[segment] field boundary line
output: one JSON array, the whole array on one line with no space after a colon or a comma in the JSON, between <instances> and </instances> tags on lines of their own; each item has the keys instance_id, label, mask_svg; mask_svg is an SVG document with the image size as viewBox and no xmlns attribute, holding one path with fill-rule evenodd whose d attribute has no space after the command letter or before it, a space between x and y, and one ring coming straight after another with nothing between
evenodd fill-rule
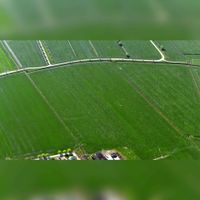
<instances>
[{"instance_id":1,"label":"field boundary line","mask_svg":"<svg viewBox=\"0 0 200 200\"><path fill-rule=\"evenodd\" d=\"M124 43L120 40L118 41L117 42L118 47L122 50L126 57L129 56L130 56L130 55L125 46L127 45L123 44ZM121 46L119 46L119 44L121 41Z\"/></svg>"},{"instance_id":2,"label":"field boundary line","mask_svg":"<svg viewBox=\"0 0 200 200\"><path fill-rule=\"evenodd\" d=\"M40 50L46 63L48 66L52 64L51 63L48 56L44 46L43 45L41 40L37 40L37 43Z\"/></svg>"},{"instance_id":3,"label":"field boundary line","mask_svg":"<svg viewBox=\"0 0 200 200\"><path fill-rule=\"evenodd\" d=\"M38 93L39 95L44 101L53 113L63 126L67 132L69 132L74 139L77 140L77 139L70 129L69 128L65 123L56 110L50 103L46 97L39 88L34 81L26 71L25 73L26 77L27 77L35 89Z\"/></svg>"},{"instance_id":4,"label":"field boundary line","mask_svg":"<svg viewBox=\"0 0 200 200\"><path fill-rule=\"evenodd\" d=\"M130 78L125 72L124 75L129 79L125 81L132 87L141 97L142 97L151 108L165 120L170 127L174 129L179 135L184 136L183 134L177 126L166 116L165 115L157 106L155 106L153 102L149 99L148 98L137 84L132 80L130 80Z\"/></svg>"},{"instance_id":5,"label":"field boundary line","mask_svg":"<svg viewBox=\"0 0 200 200\"><path fill-rule=\"evenodd\" d=\"M199 146L197 146L193 144L194 145L178 148L176 148L168 153L169 154L162 155L159 157L157 157L153 159L154 161L158 160L162 160L168 158L172 156L176 153L182 152L182 151L190 149L194 149L194 148L199 151L200 151L200 149L197 147Z\"/></svg>"},{"instance_id":6,"label":"field boundary line","mask_svg":"<svg viewBox=\"0 0 200 200\"><path fill-rule=\"evenodd\" d=\"M5 53L9 60L13 62L13 64L12 68L14 69L18 68L18 66L16 62L10 52L9 50L8 52L8 49L3 42L4 41L0 41L0 42L2 49ZM7 70L4 71L10 71L7 66L3 67Z\"/></svg>"},{"instance_id":7,"label":"field boundary line","mask_svg":"<svg viewBox=\"0 0 200 200\"><path fill-rule=\"evenodd\" d=\"M181 136L181 137L186 138L184 134L164 113L156 106L155 105L149 97L147 97L139 86L132 80L130 80L130 78L125 72L124 74L128 79L129 80L123 79L128 82L130 86L132 86L133 89L148 103L156 113L160 115L175 131L176 132ZM196 143L195 142L191 142L199 151L200 149Z\"/></svg>"},{"instance_id":8,"label":"field boundary line","mask_svg":"<svg viewBox=\"0 0 200 200\"><path fill-rule=\"evenodd\" d=\"M156 113L160 115L174 130L182 136L183 136L183 135L179 129L179 128L175 126L173 122L171 122L171 120L163 114L163 112L152 103L141 90L137 85L137 89L134 90L152 107L155 112L156 110ZM132 85L131 82L130 85Z\"/></svg>"},{"instance_id":9,"label":"field boundary line","mask_svg":"<svg viewBox=\"0 0 200 200\"><path fill-rule=\"evenodd\" d=\"M70 41L68 39L68 43L72 51L72 52L76 58L77 56L77 55Z\"/></svg>"},{"instance_id":10,"label":"field boundary line","mask_svg":"<svg viewBox=\"0 0 200 200\"><path fill-rule=\"evenodd\" d=\"M154 161L161 160L168 158L172 155L168 154L165 154L167 155L162 155L159 157L153 159Z\"/></svg>"},{"instance_id":11,"label":"field boundary line","mask_svg":"<svg viewBox=\"0 0 200 200\"><path fill-rule=\"evenodd\" d=\"M99 57L99 55L96 49L91 40L89 40L89 43L93 50L96 56Z\"/></svg>"},{"instance_id":12,"label":"field boundary line","mask_svg":"<svg viewBox=\"0 0 200 200\"><path fill-rule=\"evenodd\" d=\"M124 45L121 47L121 48L123 52L124 52L126 57L131 55L129 53L127 50Z\"/></svg>"},{"instance_id":13,"label":"field boundary line","mask_svg":"<svg viewBox=\"0 0 200 200\"><path fill-rule=\"evenodd\" d=\"M3 40L3 43L7 49L8 50L15 61L17 65L18 70L19 68L23 68L23 66L20 61L17 57L12 49L9 45L6 40Z\"/></svg>"},{"instance_id":14,"label":"field boundary line","mask_svg":"<svg viewBox=\"0 0 200 200\"><path fill-rule=\"evenodd\" d=\"M195 78L191 68L190 66L189 71L189 72L191 76L193 84L197 93L197 95L199 98L200 100L200 89Z\"/></svg>"}]
</instances>

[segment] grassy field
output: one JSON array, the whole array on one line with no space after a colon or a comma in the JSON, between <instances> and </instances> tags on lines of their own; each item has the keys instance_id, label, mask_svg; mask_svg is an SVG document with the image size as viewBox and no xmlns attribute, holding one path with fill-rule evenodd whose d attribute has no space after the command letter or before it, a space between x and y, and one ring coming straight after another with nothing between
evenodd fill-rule
<instances>
[{"instance_id":1,"label":"grassy field","mask_svg":"<svg viewBox=\"0 0 200 200\"><path fill-rule=\"evenodd\" d=\"M192 60L190 59L200 59L200 41L198 40L191 40L185 41L187 40L181 40L167 41L161 40L163 41L157 41L160 46L165 48L164 54L165 54L168 59L173 60L177 60L188 61L188 62Z\"/></svg>"},{"instance_id":2,"label":"grassy field","mask_svg":"<svg viewBox=\"0 0 200 200\"><path fill-rule=\"evenodd\" d=\"M48 54L52 63L58 63L73 60L83 59L90 58L94 58L98 57L96 56L93 48L92 47L90 42L88 41L66 41L62 40L64 41L43 41L43 43L45 46Z\"/></svg>"},{"instance_id":3,"label":"grassy field","mask_svg":"<svg viewBox=\"0 0 200 200\"><path fill-rule=\"evenodd\" d=\"M164 65L154 65L148 66L138 65L134 67L125 65L126 66L121 66L128 79L135 85L137 85L154 104L157 107L172 121L176 124L177 127L187 134L200 134L200 128L199 124L200 120L200 105L199 96L194 83L191 73L191 71L187 68Z\"/></svg>"},{"instance_id":4,"label":"grassy field","mask_svg":"<svg viewBox=\"0 0 200 200\"><path fill-rule=\"evenodd\" d=\"M5 77L0 79L0 99L1 97L0 106L0 147L1 145L0 156L1 158L10 157L20 157L25 155L38 153L38 152L48 150L54 150L62 147L64 148L66 144L70 145L74 144L73 139L71 136L63 126L61 122L56 118L54 113L50 109L49 107L35 89L31 83L24 74L12 75L14 76Z\"/></svg>"},{"instance_id":5,"label":"grassy field","mask_svg":"<svg viewBox=\"0 0 200 200\"><path fill-rule=\"evenodd\" d=\"M6 51L3 45L2 44L1 42L0 44L0 72L3 72L11 70L16 69L16 65L10 55L6 53Z\"/></svg>"},{"instance_id":6,"label":"grassy field","mask_svg":"<svg viewBox=\"0 0 200 200\"><path fill-rule=\"evenodd\" d=\"M130 56L131 58L148 59L159 59L160 57L159 53L157 51L150 42L151 41L137 41L123 40L122 43L126 50Z\"/></svg>"},{"instance_id":7,"label":"grassy field","mask_svg":"<svg viewBox=\"0 0 200 200\"><path fill-rule=\"evenodd\" d=\"M194 64L200 65L200 58L198 59L194 59L196 58L192 59L191 58L191 63Z\"/></svg>"},{"instance_id":8,"label":"grassy field","mask_svg":"<svg viewBox=\"0 0 200 200\"><path fill-rule=\"evenodd\" d=\"M199 142L196 136L200 135L200 105L199 101L200 95L200 73L198 68L191 68L179 65L162 64L110 63L92 63L75 65L53 69L49 69L0 77L0 158L20 158L45 152L53 152L67 147L75 148L81 146L86 152L91 153L104 149L117 149L130 159L152 159L164 156L169 159L200 159ZM125 57L125 51L114 41L41 41L51 63L55 63L86 58L108 57ZM8 43L24 67L45 65L44 56L36 41L8 41ZM133 42L121 41L131 57L135 55L143 59L159 59L159 54L148 41ZM0 54L4 58L0 62L12 64L13 58L2 48ZM146 47L147 51L143 53Z\"/></svg>"},{"instance_id":9,"label":"grassy field","mask_svg":"<svg viewBox=\"0 0 200 200\"><path fill-rule=\"evenodd\" d=\"M69 41L61 41L57 40L57 41L50 40L48 41L42 41L46 49L49 56L51 62L54 63L64 62L68 60L74 60L76 59L76 55L73 52L68 42Z\"/></svg>"},{"instance_id":10,"label":"grassy field","mask_svg":"<svg viewBox=\"0 0 200 200\"><path fill-rule=\"evenodd\" d=\"M119 57L125 58L125 54L119 46L116 41L92 41L93 46L94 46L96 51L98 55L98 57L109 57L107 58L113 57L117 57L121 58Z\"/></svg>"},{"instance_id":11,"label":"grassy field","mask_svg":"<svg viewBox=\"0 0 200 200\"><path fill-rule=\"evenodd\" d=\"M154 102L154 91L162 100L156 99L157 102L169 104L166 110L170 110L171 105L169 99L164 102L165 97L161 98L164 91L162 87L156 91L155 89L149 90L142 86L143 83L139 83L142 91L148 100L145 99L133 81L133 74L137 75L137 70L141 69L141 73L146 77L147 82L149 82L148 74L144 74L145 70L152 71L152 76L161 78L156 85L165 85L170 88L172 77L168 73L173 74L175 69L180 73L184 74L185 69L178 67L171 68L162 65L158 66L139 64L95 64L91 65L75 66L65 68L61 68L36 72L29 75L37 86L37 90L24 74L21 74L0 79L1 91L0 95L2 100L0 108L1 128L1 157L19 157L25 155L36 154L41 151L51 151L68 146L74 146L82 144L86 151L91 153L102 149L109 149L114 148L122 150L130 159L134 158L141 159L152 159L162 155L178 153L180 157L184 158L189 156L195 158L199 153L195 142L187 140L184 133L193 133L193 129L198 125L198 119L193 120L194 125L188 126L182 124L180 133L164 119L154 106L178 127L182 122L180 117L175 117L187 112L187 106L182 108L182 110L174 109L174 116L167 113L162 110L162 106ZM182 103L188 104L188 100L184 93L187 92L187 87L181 91L178 87ZM199 106L190 108L198 117ZM192 150L184 152L187 148L192 148L196 150L196 154ZM191 120L193 116L186 115L186 120ZM179 106L179 100L172 105ZM162 68L160 74L154 72L156 71L160 72L158 68ZM179 81L179 77L173 77L173 79ZM59 118L63 119L64 125L59 120ZM153 107L148 101L152 101ZM194 93L194 100L193 105L196 97ZM12 126L9 125L12 120ZM184 86L189 84L186 82ZM11 87L14 83L15 87Z\"/></svg>"},{"instance_id":12,"label":"grassy field","mask_svg":"<svg viewBox=\"0 0 200 200\"><path fill-rule=\"evenodd\" d=\"M93 66L87 65L78 67L66 68L51 71L35 73L31 75L42 92L48 99L50 103L59 113L71 130L79 137L81 137L81 143L85 144L86 151L92 152L98 149L106 148L127 147L133 150L137 156L146 159L159 156L159 148L166 153L176 146L183 145L183 142L180 136L176 135L175 131L145 102L128 81L126 77L122 76L116 72L116 65L110 64L98 64ZM166 134L168 134L168 140L164 139ZM45 86L49 84L48 88Z\"/></svg>"},{"instance_id":13,"label":"grassy field","mask_svg":"<svg viewBox=\"0 0 200 200\"><path fill-rule=\"evenodd\" d=\"M36 41L23 41L15 40L17 41L10 40L12 41L8 41L8 43L11 48L15 54L17 56L23 67L33 67L42 66L46 65L41 52L40 49L39 49Z\"/></svg>"}]
</instances>

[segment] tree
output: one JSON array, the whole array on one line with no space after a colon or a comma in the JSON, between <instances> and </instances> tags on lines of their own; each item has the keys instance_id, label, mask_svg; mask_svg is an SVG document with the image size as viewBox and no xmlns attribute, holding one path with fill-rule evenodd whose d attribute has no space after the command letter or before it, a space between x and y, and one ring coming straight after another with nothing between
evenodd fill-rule
<instances>
[{"instance_id":1,"label":"tree","mask_svg":"<svg viewBox=\"0 0 200 200\"><path fill-rule=\"evenodd\" d=\"M123 45L121 41L118 41L118 44L121 48Z\"/></svg>"},{"instance_id":2,"label":"tree","mask_svg":"<svg viewBox=\"0 0 200 200\"><path fill-rule=\"evenodd\" d=\"M67 150L68 153L71 153L72 151L71 147L70 149L69 147Z\"/></svg>"},{"instance_id":3,"label":"tree","mask_svg":"<svg viewBox=\"0 0 200 200\"><path fill-rule=\"evenodd\" d=\"M166 51L166 50L162 44L160 47L160 48L162 51Z\"/></svg>"}]
</instances>

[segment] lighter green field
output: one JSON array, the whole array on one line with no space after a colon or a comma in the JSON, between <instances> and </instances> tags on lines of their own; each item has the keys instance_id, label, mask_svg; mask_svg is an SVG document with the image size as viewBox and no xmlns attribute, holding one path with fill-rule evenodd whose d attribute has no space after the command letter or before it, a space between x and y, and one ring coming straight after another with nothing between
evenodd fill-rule
<instances>
[{"instance_id":1,"label":"lighter green field","mask_svg":"<svg viewBox=\"0 0 200 200\"><path fill-rule=\"evenodd\" d=\"M36 41L29 40L25 41L16 40L16 41L11 40L9 41L8 42L9 46L10 46L21 63L23 67L34 67L47 65L46 64L44 60L41 52L40 49L39 49Z\"/></svg>"},{"instance_id":2,"label":"lighter green field","mask_svg":"<svg viewBox=\"0 0 200 200\"><path fill-rule=\"evenodd\" d=\"M191 59L200 59L200 41L198 40L177 40L169 41L161 40L163 41L159 41L156 43L165 48L164 54L165 54L168 59L172 60L176 60L181 61L179 60L186 61L191 61Z\"/></svg>"},{"instance_id":3,"label":"lighter green field","mask_svg":"<svg viewBox=\"0 0 200 200\"><path fill-rule=\"evenodd\" d=\"M2 44L1 42L0 44L0 72L5 72L11 70L16 69L16 65L10 55L7 54L5 49L3 45Z\"/></svg>"}]
</instances>

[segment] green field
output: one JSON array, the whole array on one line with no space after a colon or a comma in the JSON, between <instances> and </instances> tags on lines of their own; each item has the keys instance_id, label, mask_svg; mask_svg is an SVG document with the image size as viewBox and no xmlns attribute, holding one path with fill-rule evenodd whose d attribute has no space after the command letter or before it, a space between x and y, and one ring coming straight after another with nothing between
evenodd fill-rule
<instances>
[{"instance_id":1,"label":"green field","mask_svg":"<svg viewBox=\"0 0 200 200\"><path fill-rule=\"evenodd\" d=\"M0 72L5 72L11 70L16 69L16 65L10 55L7 54L5 49L2 43L0 43Z\"/></svg>"},{"instance_id":2,"label":"green field","mask_svg":"<svg viewBox=\"0 0 200 200\"><path fill-rule=\"evenodd\" d=\"M176 40L172 41L158 41L158 44L163 47L164 47L166 51L164 52L168 59L172 60L176 60L191 61L191 59L200 59L200 41L198 40L187 40L189 41L181 40Z\"/></svg>"},{"instance_id":3,"label":"green field","mask_svg":"<svg viewBox=\"0 0 200 200\"><path fill-rule=\"evenodd\" d=\"M57 63L64 62L72 60L84 59L89 58L95 58L97 57L89 41L43 41L43 45L44 44L51 59L52 63Z\"/></svg>"},{"instance_id":4,"label":"green field","mask_svg":"<svg viewBox=\"0 0 200 200\"><path fill-rule=\"evenodd\" d=\"M32 40L26 41L21 41L17 40L15 41L8 41L8 43L20 61L23 67L34 67L41 66L45 65L45 61L44 60L41 52L39 49L36 41L30 41Z\"/></svg>"},{"instance_id":5,"label":"green field","mask_svg":"<svg viewBox=\"0 0 200 200\"><path fill-rule=\"evenodd\" d=\"M125 55L121 48L119 47L116 41L92 41L92 43L95 48L98 55L98 57L117 57L121 58L119 57L125 58Z\"/></svg>"},{"instance_id":6,"label":"green field","mask_svg":"<svg viewBox=\"0 0 200 200\"><path fill-rule=\"evenodd\" d=\"M148 59L159 59L160 57L159 53L156 50L150 42L151 41L137 41L123 40L122 43L130 56L131 56L131 58Z\"/></svg>"},{"instance_id":7,"label":"green field","mask_svg":"<svg viewBox=\"0 0 200 200\"><path fill-rule=\"evenodd\" d=\"M127 147L134 151L137 156L144 159L155 157L159 155L158 147L161 151L166 153L177 146L185 144L181 137L155 112L135 90L124 75L117 69L118 66L111 64L98 64L92 66L88 65L77 67L58 69L60 70L46 71L32 74L31 76L41 90L44 95L49 99L49 103L56 109L69 127L78 137L81 137L81 143L85 144L85 149L91 152L103 148L107 149L120 147ZM133 65L126 65L126 67L138 67ZM165 134L169 137L166 139ZM49 84L48 88L45 86Z\"/></svg>"},{"instance_id":8,"label":"green field","mask_svg":"<svg viewBox=\"0 0 200 200\"><path fill-rule=\"evenodd\" d=\"M192 64L195 64L200 65L200 58L198 59L191 59Z\"/></svg>"},{"instance_id":9,"label":"green field","mask_svg":"<svg viewBox=\"0 0 200 200\"><path fill-rule=\"evenodd\" d=\"M11 48L24 67L34 66L35 71L31 70L6 76L1 74L0 79L0 158L24 158L44 152L55 152L59 149L82 147L86 152L91 153L104 149L117 149L129 159L153 159L165 156L169 159L200 159L199 147L200 143L196 138L200 133L200 69L196 67L190 67L178 64L148 63L108 63L104 62L90 63L83 63L42 70L37 70L37 66L45 65L44 56L36 41L7 41ZM87 58L104 58L125 57L125 53L116 41L41 41L51 63L56 63ZM137 55L139 59L159 59L159 52L147 41L122 41L125 48L131 55ZM2 61L6 64L12 63L15 58L2 45ZM1 72L6 71L1 65Z\"/></svg>"},{"instance_id":10,"label":"green field","mask_svg":"<svg viewBox=\"0 0 200 200\"><path fill-rule=\"evenodd\" d=\"M44 46L45 44L45 48L46 48L51 62L54 63L64 62L68 60L74 60L76 59L76 55L74 55L72 50L68 42L69 41L55 41L49 40L51 41L43 41Z\"/></svg>"},{"instance_id":11,"label":"green field","mask_svg":"<svg viewBox=\"0 0 200 200\"><path fill-rule=\"evenodd\" d=\"M67 133L65 129L60 122L55 116L53 112L49 108L49 107L38 94L34 88L31 83L24 74L12 75L14 76L5 77L0 79L0 94L1 98L0 109L0 147L1 145L0 156L1 158L10 157L19 157L30 154L46 150L47 149L51 150L51 149L63 147L68 143L70 145L74 144L73 139L70 134Z\"/></svg>"}]
</instances>

